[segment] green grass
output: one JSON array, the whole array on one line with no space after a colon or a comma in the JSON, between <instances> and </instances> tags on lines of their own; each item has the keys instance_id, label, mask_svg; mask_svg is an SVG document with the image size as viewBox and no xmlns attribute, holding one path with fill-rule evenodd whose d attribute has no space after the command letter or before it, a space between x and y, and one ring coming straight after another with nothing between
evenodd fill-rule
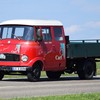
<instances>
[{"instance_id":1,"label":"green grass","mask_svg":"<svg viewBox=\"0 0 100 100\"><path fill-rule=\"evenodd\" d=\"M100 93L89 93L91 94L87 93L89 94L75 94L67 95L57 96L53 96L39 97L31 97L21 98L17 98L7 99L10 100L100 100ZM2 99L0 99L0 100L4 100Z\"/></svg>"},{"instance_id":2,"label":"green grass","mask_svg":"<svg viewBox=\"0 0 100 100\"><path fill-rule=\"evenodd\" d=\"M100 62L98 62L96 63L97 69L97 75L100 75Z\"/></svg>"},{"instance_id":3,"label":"green grass","mask_svg":"<svg viewBox=\"0 0 100 100\"><path fill-rule=\"evenodd\" d=\"M100 69L100 62L97 62L96 65L97 69Z\"/></svg>"}]
</instances>

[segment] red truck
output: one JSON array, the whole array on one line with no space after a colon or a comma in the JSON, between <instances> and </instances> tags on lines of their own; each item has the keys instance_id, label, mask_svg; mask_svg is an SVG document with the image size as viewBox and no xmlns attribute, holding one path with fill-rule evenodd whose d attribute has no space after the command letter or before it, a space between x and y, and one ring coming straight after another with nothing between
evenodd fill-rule
<instances>
[{"instance_id":1,"label":"red truck","mask_svg":"<svg viewBox=\"0 0 100 100\"><path fill-rule=\"evenodd\" d=\"M58 21L50 20L9 20L1 23L0 24L0 79L1 81L4 76L4 75L17 74L27 75L28 80L31 81L37 81L40 79L41 71L46 71L46 75L47 75L49 79L59 79L61 75L61 74L68 73L73 73L73 72L77 73L80 79L92 79L95 74L96 76L96 58L100 58L100 45L99 40L84 40L70 41L68 36L65 36L64 32L64 28L62 23Z\"/></svg>"}]
</instances>

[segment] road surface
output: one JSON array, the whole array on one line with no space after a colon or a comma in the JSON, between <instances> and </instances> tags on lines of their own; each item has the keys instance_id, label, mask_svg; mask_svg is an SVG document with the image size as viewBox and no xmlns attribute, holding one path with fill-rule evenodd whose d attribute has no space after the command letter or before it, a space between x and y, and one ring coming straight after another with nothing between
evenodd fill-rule
<instances>
[{"instance_id":1,"label":"road surface","mask_svg":"<svg viewBox=\"0 0 100 100\"><path fill-rule=\"evenodd\" d=\"M58 81L51 81L46 78L40 78L42 79L38 82L28 82L28 80L26 79L3 79L3 81L0 81L0 98L7 98L24 97L30 97L43 96L60 95L68 94L83 93L100 92L100 76L96 77L95 76L93 80L80 80L76 77L69 77L65 78L65 77L62 78Z\"/></svg>"}]
</instances>

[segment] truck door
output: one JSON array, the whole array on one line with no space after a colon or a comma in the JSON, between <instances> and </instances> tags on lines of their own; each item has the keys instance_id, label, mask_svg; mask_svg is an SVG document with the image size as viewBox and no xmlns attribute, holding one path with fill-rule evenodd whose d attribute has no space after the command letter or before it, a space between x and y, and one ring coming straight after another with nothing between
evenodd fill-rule
<instances>
[{"instance_id":1,"label":"truck door","mask_svg":"<svg viewBox=\"0 0 100 100\"><path fill-rule=\"evenodd\" d=\"M54 37L53 42L53 46L55 49L55 55L54 60L55 60L54 64L55 66L58 70L62 70L65 69L65 62L66 64L65 59L65 42L64 35L64 31L62 26L58 26L60 27L53 27L52 30L54 35L53 39Z\"/></svg>"},{"instance_id":2,"label":"truck door","mask_svg":"<svg viewBox=\"0 0 100 100\"><path fill-rule=\"evenodd\" d=\"M49 27L45 26L43 26L39 28L36 28L37 32L36 32L38 36L38 32L40 32L39 35L41 32L42 37L42 41L40 43L39 41L42 51L43 51L44 63L44 69L47 70L53 70L55 66L54 65L54 56L53 52L54 52L53 48L52 44L53 46L52 42L51 29L51 27L47 26Z\"/></svg>"},{"instance_id":3,"label":"truck door","mask_svg":"<svg viewBox=\"0 0 100 100\"><path fill-rule=\"evenodd\" d=\"M43 27L40 27L36 29L38 31L36 32L38 35L38 32L41 33L42 37L42 41L39 42L40 46L40 48L41 48L43 52L44 62L44 69L47 71L54 71L63 70L65 67L65 46L64 41L62 28L58 27L52 28L54 27L41 26Z\"/></svg>"}]
</instances>

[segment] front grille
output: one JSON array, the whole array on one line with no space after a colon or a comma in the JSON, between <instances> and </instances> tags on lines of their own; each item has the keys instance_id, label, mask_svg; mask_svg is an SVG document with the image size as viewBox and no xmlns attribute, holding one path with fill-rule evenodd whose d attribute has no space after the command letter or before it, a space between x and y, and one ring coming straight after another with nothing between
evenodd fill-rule
<instances>
[{"instance_id":1,"label":"front grille","mask_svg":"<svg viewBox=\"0 0 100 100\"><path fill-rule=\"evenodd\" d=\"M6 56L5 59L1 59L0 57L0 61L20 61L20 55L16 54L11 54L5 53L4 55Z\"/></svg>"}]
</instances>

